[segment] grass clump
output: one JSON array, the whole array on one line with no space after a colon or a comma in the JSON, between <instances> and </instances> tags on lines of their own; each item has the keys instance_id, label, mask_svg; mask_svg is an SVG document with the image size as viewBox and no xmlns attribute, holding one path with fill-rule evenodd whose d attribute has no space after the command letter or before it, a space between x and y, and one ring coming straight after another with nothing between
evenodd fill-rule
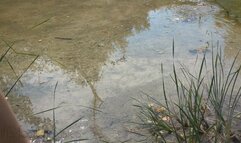
<instances>
[{"instance_id":1,"label":"grass clump","mask_svg":"<svg viewBox=\"0 0 241 143\"><path fill-rule=\"evenodd\" d=\"M240 134L234 127L238 120L239 122L237 111L238 104L241 96L241 85L237 84L240 74L241 66L236 64L238 53L227 70L224 66L221 50L217 52L212 52L211 71L207 72L207 59L205 53L203 57L196 76L191 73L183 66L178 71L174 61L173 64L173 69L171 78L175 84L176 100L171 100L171 97L167 96L166 86L164 78L162 75L162 83L164 102L161 102L151 97L152 104L147 104L139 102L141 104L136 105L140 110L140 118L143 124L154 136L157 142L177 142L182 143L186 142L191 143L199 143L203 142L208 143L239 142L241 141L238 135ZM174 56L174 45L173 47L173 58ZM163 65L162 68L161 66L163 76Z\"/></svg>"}]
</instances>

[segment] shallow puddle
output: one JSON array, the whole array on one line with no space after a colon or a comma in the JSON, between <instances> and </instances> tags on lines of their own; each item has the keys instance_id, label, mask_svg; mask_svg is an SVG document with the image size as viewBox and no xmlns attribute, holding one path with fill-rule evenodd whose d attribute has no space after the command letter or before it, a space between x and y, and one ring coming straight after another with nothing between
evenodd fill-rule
<instances>
[{"instance_id":1,"label":"shallow puddle","mask_svg":"<svg viewBox=\"0 0 241 143\"><path fill-rule=\"evenodd\" d=\"M57 107L55 111L57 132L81 117L81 120L58 136L66 140L82 138L90 139L84 142L97 142L101 141L112 142L136 142L140 137L127 131L139 129L129 122L136 121L137 113L133 106L134 102L133 98L140 98L141 92L144 91L157 98L161 98L161 66L163 62L165 71L164 75L168 77L171 72L172 56L172 50L173 38L175 45L175 58L192 70L196 62L197 56L201 57L207 48L207 57L211 56L210 52L212 45L220 45L224 53L225 60L229 61L236 54L241 43L241 25L234 20L227 17L225 11L217 5L204 2L178 2L167 0L139 0L104 0L100 1L90 0L55 1L51 0L46 2L25 0L24 2L2 0L0 4L0 8L1 54L8 49L8 45L12 45L15 52L11 50L0 64L0 78L1 88L6 94L17 79L34 59L34 55L18 54L22 53L32 53L40 56L21 78L10 94L9 101L26 131L42 129L52 130L53 114L52 110L43 113L39 112ZM56 85L55 100L54 102L54 89ZM172 89L171 85L167 89Z\"/></svg>"}]
</instances>

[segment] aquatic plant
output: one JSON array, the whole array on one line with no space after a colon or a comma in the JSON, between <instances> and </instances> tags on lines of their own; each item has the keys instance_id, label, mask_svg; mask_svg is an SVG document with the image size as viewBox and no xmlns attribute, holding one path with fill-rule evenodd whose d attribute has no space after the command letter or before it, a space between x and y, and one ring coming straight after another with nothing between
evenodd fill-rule
<instances>
[{"instance_id":1,"label":"aquatic plant","mask_svg":"<svg viewBox=\"0 0 241 143\"><path fill-rule=\"evenodd\" d=\"M224 68L224 62L222 58L222 53L219 48L216 53L212 48L211 72L208 74L205 72L207 59L206 54L204 54L197 75L192 74L188 69L181 65L180 72L178 72L175 62L173 62L173 69L171 78L175 85L175 88L177 100L171 100L172 97L167 96L166 86L164 76L162 78L162 85L164 102L161 102L149 95L146 96L151 97L152 103L148 104L138 101L137 107L140 109L140 118L142 122L141 124L150 131L155 138L157 142L177 142L181 143L186 142L196 143L201 142L240 142L238 135L234 128L235 122L236 124L238 119L240 122L240 114L236 111L241 97L241 86L236 84L240 76L241 65L237 65L236 60L237 62L238 53L229 67L226 73L227 68ZM174 57L174 41L173 44L173 59ZM161 68L163 74L163 64Z\"/></svg>"}]
</instances>

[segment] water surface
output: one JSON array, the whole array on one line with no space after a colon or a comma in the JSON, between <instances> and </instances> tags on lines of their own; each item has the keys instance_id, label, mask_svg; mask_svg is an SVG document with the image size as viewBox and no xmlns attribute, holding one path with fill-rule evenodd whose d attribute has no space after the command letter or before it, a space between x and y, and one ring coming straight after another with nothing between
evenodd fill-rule
<instances>
[{"instance_id":1,"label":"water surface","mask_svg":"<svg viewBox=\"0 0 241 143\"><path fill-rule=\"evenodd\" d=\"M195 71L196 58L202 56L202 49L210 48L218 42L224 52L224 58L228 61L233 58L239 48L241 41L240 37L241 33L240 24L231 18L227 17L225 11L219 5L202 2L178 2L167 0L138 0L104 0L100 1L94 0L46 1L15 1L1 0L0 5L0 35L2 40L0 44L0 52L4 53L8 48L7 44L13 44L14 51L25 53L33 53L40 56L23 76L11 93L9 99L17 116L25 130L40 129L52 130L52 111L34 115L36 113L53 108L54 104L60 108L56 109L56 125L58 131L82 116L82 120L59 136L66 139L85 138L91 139L85 142L97 142L102 140L110 142L120 142L124 141L135 142L140 139L138 135L132 134L127 130L141 130L129 122L136 121L136 109L132 106L134 103L133 98L139 98L142 90L155 97L162 99L161 92L161 66L163 62L165 71L164 76L168 78L171 71L173 38L175 42L175 57L180 63L184 63L191 70ZM17 78L25 70L35 56L19 54L11 50L0 64L1 82L1 89L6 93ZM55 103L53 103L53 96L56 83L58 83ZM211 57L209 52L206 57ZM172 89L171 83L168 89Z\"/></svg>"}]
</instances>

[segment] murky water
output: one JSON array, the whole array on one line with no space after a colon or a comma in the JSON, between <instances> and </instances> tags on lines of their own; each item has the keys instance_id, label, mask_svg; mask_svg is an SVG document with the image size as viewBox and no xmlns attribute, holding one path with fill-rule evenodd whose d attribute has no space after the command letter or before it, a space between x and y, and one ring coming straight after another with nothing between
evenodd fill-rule
<instances>
[{"instance_id":1,"label":"murky water","mask_svg":"<svg viewBox=\"0 0 241 143\"><path fill-rule=\"evenodd\" d=\"M241 24L231 18L227 17L226 12L217 5L203 2L177 2L169 0L120 0L86 0L56 1L52 0L46 1L14 1L1 0L0 5L0 29L1 35L0 50L1 54L8 49L7 44L12 44L15 51L23 53L33 53L41 56L38 59L24 75L12 91L9 99L19 119L26 130L43 128L49 131L52 127L52 111L39 114L34 114L42 111L53 108L54 104L61 108L55 109L57 132L82 116L82 119L59 136L67 139L84 138L91 139L85 142L97 142L101 141L116 142L128 141L135 142L140 137L127 131L136 127L129 122L136 121L136 111L132 105L134 102L132 98L138 98L142 91L159 98L161 94L161 63L165 64L165 76L168 77L171 70L172 56L172 42L175 38L175 57L190 68L195 64L197 55L202 55L201 50L216 44L217 40L224 50L224 56L227 61L233 58L241 44ZM1 82L1 88L6 94L17 78L28 66L35 56L19 54L11 50L0 64ZM56 95L55 104L53 101L54 89L57 82Z\"/></svg>"}]
</instances>

